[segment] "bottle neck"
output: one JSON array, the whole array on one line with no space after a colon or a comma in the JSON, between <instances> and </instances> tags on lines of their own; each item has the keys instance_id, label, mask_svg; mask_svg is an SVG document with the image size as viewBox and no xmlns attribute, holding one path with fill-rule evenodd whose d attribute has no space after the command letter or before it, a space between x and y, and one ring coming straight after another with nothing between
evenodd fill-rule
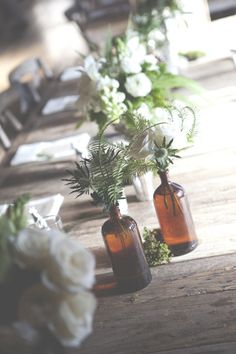
<instances>
[{"instance_id":1,"label":"bottle neck","mask_svg":"<svg viewBox=\"0 0 236 354\"><path fill-rule=\"evenodd\" d=\"M109 212L111 220L112 219L120 219L122 218L119 207L118 205L113 205L112 207L111 205Z\"/></svg>"},{"instance_id":2,"label":"bottle neck","mask_svg":"<svg viewBox=\"0 0 236 354\"><path fill-rule=\"evenodd\" d=\"M165 186L169 185L170 183L168 171L169 170L161 172L158 173L161 180L161 184Z\"/></svg>"}]
</instances>

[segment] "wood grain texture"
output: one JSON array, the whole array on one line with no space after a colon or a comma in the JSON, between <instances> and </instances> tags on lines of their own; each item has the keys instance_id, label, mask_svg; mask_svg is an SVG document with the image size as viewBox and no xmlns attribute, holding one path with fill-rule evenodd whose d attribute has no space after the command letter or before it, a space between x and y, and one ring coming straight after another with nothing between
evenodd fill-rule
<instances>
[{"instance_id":1,"label":"wood grain texture","mask_svg":"<svg viewBox=\"0 0 236 354\"><path fill-rule=\"evenodd\" d=\"M179 267L177 275L174 263L153 270L153 281L147 288L135 294L119 295L99 298L99 306L96 314L93 334L84 344L80 350L67 350L68 353L124 354L185 353L209 353L221 353L217 347L222 348L222 353L234 353L236 349L235 337L236 323L235 293L236 287L234 279L236 274L235 261L235 254L231 259L231 265L224 266L225 258L216 257L214 261L218 262L218 267L210 270L205 270L205 261L190 261L181 265L185 269L182 275ZM162 269L165 275L162 277ZM198 272L194 273L195 267Z\"/></svg>"}]
</instances>

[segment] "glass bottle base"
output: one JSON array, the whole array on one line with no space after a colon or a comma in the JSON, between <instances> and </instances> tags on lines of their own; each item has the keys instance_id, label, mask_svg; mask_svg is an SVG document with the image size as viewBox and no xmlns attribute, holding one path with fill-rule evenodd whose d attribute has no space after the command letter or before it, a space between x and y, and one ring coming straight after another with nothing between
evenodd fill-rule
<instances>
[{"instance_id":1,"label":"glass bottle base","mask_svg":"<svg viewBox=\"0 0 236 354\"><path fill-rule=\"evenodd\" d=\"M184 243L174 246L169 246L170 249L174 257L175 256L180 256L188 253L192 251L197 247L198 243L198 242L196 239L195 241Z\"/></svg>"},{"instance_id":2,"label":"glass bottle base","mask_svg":"<svg viewBox=\"0 0 236 354\"><path fill-rule=\"evenodd\" d=\"M151 282L152 278L151 272L150 271L145 274L140 274L139 276L132 278L120 278L116 277L117 282L120 289L125 292L132 292L140 290L148 286L149 283Z\"/></svg>"}]
</instances>

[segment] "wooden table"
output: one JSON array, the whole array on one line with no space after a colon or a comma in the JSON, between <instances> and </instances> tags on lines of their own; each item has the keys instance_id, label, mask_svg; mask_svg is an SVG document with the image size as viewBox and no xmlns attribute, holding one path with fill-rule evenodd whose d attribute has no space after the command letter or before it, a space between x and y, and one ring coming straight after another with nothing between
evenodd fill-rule
<instances>
[{"instance_id":1,"label":"wooden table","mask_svg":"<svg viewBox=\"0 0 236 354\"><path fill-rule=\"evenodd\" d=\"M147 288L133 294L123 294L104 292L98 293L98 307L94 322L94 332L79 349L68 349L65 353L96 354L190 354L225 353L232 354L236 352L236 341L235 337L236 325L236 220L235 216L236 204L236 185L235 181L236 169L235 159L236 151L236 143L229 146L220 145L217 149L209 149L200 153L190 154L176 163L171 172L171 178L185 187L188 193L199 239L199 246L195 251L187 255L174 258L170 264L152 269L153 280ZM40 197L60 192L66 198L61 210L61 215L65 229L71 237L75 237L94 252L97 260L97 274L99 285L110 279L111 271L109 260L105 252L100 231L102 225L106 218L102 213L102 210L91 205L88 196L77 201L69 193L69 188L60 180L66 176L65 169L71 166L71 161L58 161L53 163L43 163L12 167L5 165L1 167L0 186L0 203L11 200L25 192L30 192L33 198ZM32 116L31 123L15 143L13 150L22 142L29 142L55 138L66 134L75 133L76 116L66 115L52 117L46 122ZM147 202L137 203L133 188L129 185L126 189L129 205L129 214L137 220L140 228L158 226L152 203ZM89 130L95 133L95 128L85 124L80 131ZM232 76L230 71L227 77ZM211 83L209 78L207 85Z\"/></svg>"}]
</instances>

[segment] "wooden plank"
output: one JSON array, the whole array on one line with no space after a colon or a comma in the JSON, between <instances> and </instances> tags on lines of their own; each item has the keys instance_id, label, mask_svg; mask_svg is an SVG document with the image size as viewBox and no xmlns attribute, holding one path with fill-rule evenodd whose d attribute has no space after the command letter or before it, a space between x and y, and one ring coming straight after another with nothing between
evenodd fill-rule
<instances>
[{"instance_id":1,"label":"wooden plank","mask_svg":"<svg viewBox=\"0 0 236 354\"><path fill-rule=\"evenodd\" d=\"M201 346L184 348L171 350L152 353L153 354L206 354L212 354L210 353L219 354L231 354L235 353L236 349L236 342L230 342L226 343L221 343L206 345Z\"/></svg>"},{"instance_id":2,"label":"wooden plank","mask_svg":"<svg viewBox=\"0 0 236 354\"><path fill-rule=\"evenodd\" d=\"M67 353L95 354L127 354L182 353L209 353L203 349L211 349L210 353L217 348L218 343L223 343L223 349L232 354L231 348L236 349L235 343L236 317L236 299L235 295L236 287L233 280L236 274L235 261L235 254L231 259L231 265L219 270L212 269L204 272L205 262L201 266L202 273L199 273L199 262L194 261L181 264L182 268L186 267L183 277L179 271L178 278L171 279L171 271L176 265L170 265L157 268L153 271L153 281L147 288L135 294L118 295L99 298L99 306L95 317L94 332L79 350L68 350ZM165 268L169 268L167 278L159 276ZM198 273L193 272L196 264ZM219 258L222 267L224 260ZM190 270L190 274L186 274Z\"/></svg>"}]
</instances>

